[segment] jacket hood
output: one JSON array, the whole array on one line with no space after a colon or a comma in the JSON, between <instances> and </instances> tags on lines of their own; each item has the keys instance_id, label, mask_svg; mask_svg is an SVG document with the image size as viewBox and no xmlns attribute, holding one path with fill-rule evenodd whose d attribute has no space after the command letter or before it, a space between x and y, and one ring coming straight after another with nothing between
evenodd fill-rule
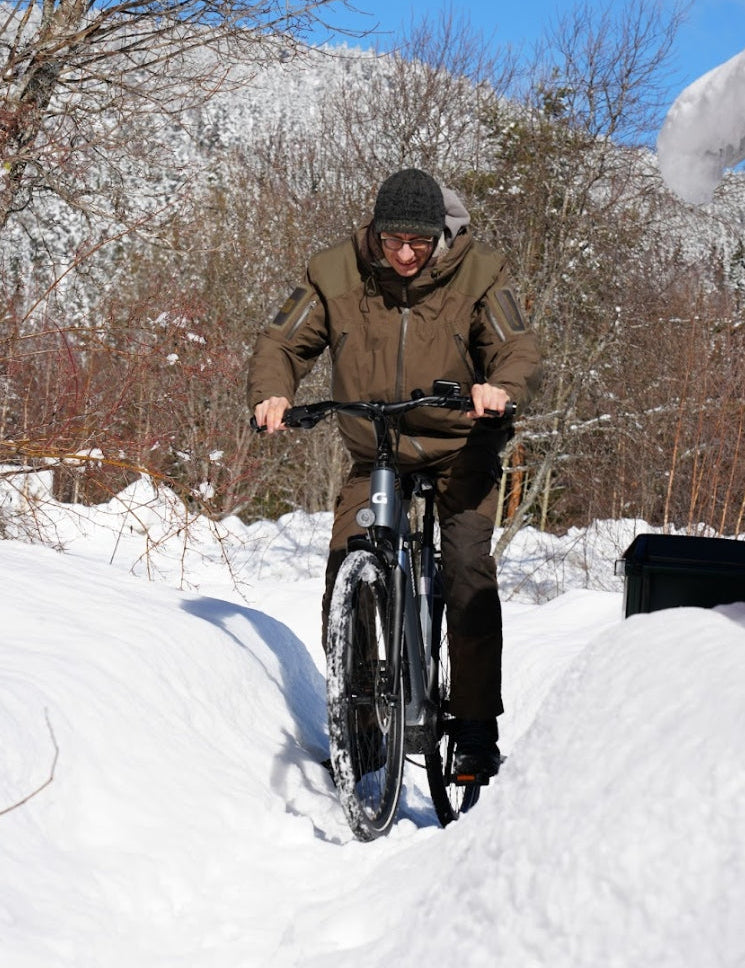
<instances>
[{"instance_id":1,"label":"jacket hood","mask_svg":"<svg viewBox=\"0 0 745 968\"><path fill-rule=\"evenodd\" d=\"M446 225L445 234L448 246L451 246L456 237L470 224L470 215L461 200L454 191L448 188L442 188L443 199L445 203L446 211L445 221Z\"/></svg>"}]
</instances>

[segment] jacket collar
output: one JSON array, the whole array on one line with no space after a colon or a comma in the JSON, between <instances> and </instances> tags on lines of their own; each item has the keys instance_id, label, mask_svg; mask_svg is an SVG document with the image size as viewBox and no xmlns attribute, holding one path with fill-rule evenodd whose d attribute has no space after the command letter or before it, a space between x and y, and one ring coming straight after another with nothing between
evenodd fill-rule
<instances>
[{"instance_id":1,"label":"jacket collar","mask_svg":"<svg viewBox=\"0 0 745 968\"><path fill-rule=\"evenodd\" d=\"M434 289L446 283L457 271L473 242L471 231L467 225L462 226L458 234L449 246L438 244L432 257L415 277L403 280L386 261L377 236L373 230L370 222L356 232L353 239L361 274L367 291L381 291L401 304L412 305L424 298Z\"/></svg>"}]
</instances>

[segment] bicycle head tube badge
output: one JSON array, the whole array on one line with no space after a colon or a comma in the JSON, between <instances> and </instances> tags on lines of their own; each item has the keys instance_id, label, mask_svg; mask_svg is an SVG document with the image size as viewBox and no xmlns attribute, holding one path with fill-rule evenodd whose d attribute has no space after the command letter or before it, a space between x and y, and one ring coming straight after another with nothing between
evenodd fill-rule
<instances>
[{"instance_id":1,"label":"bicycle head tube badge","mask_svg":"<svg viewBox=\"0 0 745 968\"><path fill-rule=\"evenodd\" d=\"M375 522L378 527L394 527L397 522L397 498L395 486L395 471L391 468L375 468L371 475L370 492L372 509L375 515Z\"/></svg>"}]
</instances>

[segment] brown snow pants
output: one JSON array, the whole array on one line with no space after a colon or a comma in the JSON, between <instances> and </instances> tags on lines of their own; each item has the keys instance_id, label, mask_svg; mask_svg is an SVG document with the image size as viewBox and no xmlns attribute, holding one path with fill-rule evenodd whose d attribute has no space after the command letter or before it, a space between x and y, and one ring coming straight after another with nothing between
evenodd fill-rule
<instances>
[{"instance_id":1,"label":"brown snow pants","mask_svg":"<svg viewBox=\"0 0 745 968\"><path fill-rule=\"evenodd\" d=\"M436 505L440 527L442 560L447 608L451 672L451 712L460 718L490 719L502 713L501 684L502 625L495 562L490 552L498 499L497 484L500 472L498 451L487 433L468 441L462 450L439 465L426 464L403 468L404 471L426 471L436 477ZM323 601L323 640L325 644L328 610L336 574L346 553L347 540L361 531L355 520L356 512L369 503L369 466L355 464L337 499L326 574L326 586Z\"/></svg>"}]
</instances>

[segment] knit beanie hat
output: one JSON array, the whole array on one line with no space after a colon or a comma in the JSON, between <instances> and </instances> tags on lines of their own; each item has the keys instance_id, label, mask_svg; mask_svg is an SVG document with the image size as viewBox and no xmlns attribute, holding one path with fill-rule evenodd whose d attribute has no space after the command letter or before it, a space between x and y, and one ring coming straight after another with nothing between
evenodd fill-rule
<instances>
[{"instance_id":1,"label":"knit beanie hat","mask_svg":"<svg viewBox=\"0 0 745 968\"><path fill-rule=\"evenodd\" d=\"M435 180L428 174L418 169L411 168L397 172L384 181L379 190L374 209L374 230L378 235L382 232L395 232L433 237L439 237L445 226L445 208L442 191Z\"/></svg>"}]
</instances>

